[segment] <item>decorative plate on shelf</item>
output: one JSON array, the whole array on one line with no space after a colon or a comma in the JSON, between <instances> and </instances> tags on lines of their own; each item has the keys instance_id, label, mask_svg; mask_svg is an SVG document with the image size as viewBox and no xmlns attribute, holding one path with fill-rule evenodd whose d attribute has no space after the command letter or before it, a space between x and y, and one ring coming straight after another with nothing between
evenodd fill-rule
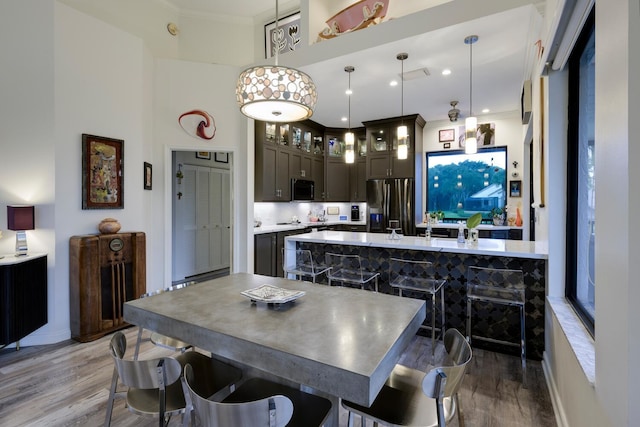
<instances>
[{"instance_id":1,"label":"decorative plate on shelf","mask_svg":"<svg viewBox=\"0 0 640 427\"><path fill-rule=\"evenodd\" d=\"M305 295L304 291L289 290L270 285L265 284L255 288L240 292L242 295L249 298L253 301L257 301L278 304L284 303L295 300Z\"/></svg>"}]
</instances>

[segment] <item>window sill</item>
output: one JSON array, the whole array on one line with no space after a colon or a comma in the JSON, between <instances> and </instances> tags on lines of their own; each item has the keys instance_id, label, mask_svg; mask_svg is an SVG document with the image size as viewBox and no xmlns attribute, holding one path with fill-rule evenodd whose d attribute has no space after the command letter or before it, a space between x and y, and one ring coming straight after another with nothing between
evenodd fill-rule
<instances>
[{"instance_id":1,"label":"window sill","mask_svg":"<svg viewBox=\"0 0 640 427\"><path fill-rule=\"evenodd\" d=\"M547 297L547 300L557 319L559 324L573 351L587 379L592 386L595 386L595 344L593 339L569 303L563 297Z\"/></svg>"}]
</instances>

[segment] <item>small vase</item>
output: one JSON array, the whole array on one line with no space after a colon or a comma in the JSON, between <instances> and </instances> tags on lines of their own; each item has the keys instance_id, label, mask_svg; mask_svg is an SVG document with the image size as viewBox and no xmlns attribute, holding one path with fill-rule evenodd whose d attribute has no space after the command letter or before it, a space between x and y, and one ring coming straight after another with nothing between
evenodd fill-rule
<instances>
[{"instance_id":1,"label":"small vase","mask_svg":"<svg viewBox=\"0 0 640 427\"><path fill-rule=\"evenodd\" d=\"M471 228L473 229L469 229L469 243L472 245L476 245L478 244L479 232L477 228Z\"/></svg>"},{"instance_id":2,"label":"small vase","mask_svg":"<svg viewBox=\"0 0 640 427\"><path fill-rule=\"evenodd\" d=\"M116 233L120 230L121 226L117 219L113 218L104 218L98 226L98 230L103 234L111 234Z\"/></svg>"},{"instance_id":3,"label":"small vase","mask_svg":"<svg viewBox=\"0 0 640 427\"><path fill-rule=\"evenodd\" d=\"M519 227L523 225L523 221L520 213L520 209L518 208L516 208L516 216L515 225Z\"/></svg>"}]
</instances>

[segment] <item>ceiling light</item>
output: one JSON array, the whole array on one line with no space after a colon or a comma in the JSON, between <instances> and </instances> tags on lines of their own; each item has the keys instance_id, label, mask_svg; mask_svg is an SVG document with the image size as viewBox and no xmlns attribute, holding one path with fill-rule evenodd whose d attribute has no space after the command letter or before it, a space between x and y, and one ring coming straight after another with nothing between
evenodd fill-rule
<instances>
[{"instance_id":1,"label":"ceiling light","mask_svg":"<svg viewBox=\"0 0 640 427\"><path fill-rule=\"evenodd\" d=\"M445 69L442 71L442 75L446 76L451 74L451 70L449 69Z\"/></svg>"},{"instance_id":2,"label":"ceiling light","mask_svg":"<svg viewBox=\"0 0 640 427\"><path fill-rule=\"evenodd\" d=\"M490 109L486 108L482 110L482 113L486 113L485 114L490 112Z\"/></svg>"},{"instance_id":3,"label":"ceiling light","mask_svg":"<svg viewBox=\"0 0 640 427\"><path fill-rule=\"evenodd\" d=\"M396 58L401 61L401 125L397 129L398 146L397 149L397 158L401 160L407 159L408 155L408 148L407 141L408 137L407 126L404 125L404 115L403 110L404 98L403 94L404 78L404 60L408 58L408 53L399 53Z\"/></svg>"},{"instance_id":4,"label":"ceiling light","mask_svg":"<svg viewBox=\"0 0 640 427\"><path fill-rule=\"evenodd\" d=\"M472 154L477 152L477 118L473 117L472 108L472 45L479 40L477 35L469 35L464 40L465 44L468 44L470 48L470 86L469 84L470 92L470 108L469 117L466 118L465 123L465 154Z\"/></svg>"},{"instance_id":5,"label":"ceiling light","mask_svg":"<svg viewBox=\"0 0 640 427\"><path fill-rule=\"evenodd\" d=\"M303 120L312 116L317 99L316 87L310 76L303 72L292 68L278 66L278 53L280 49L276 47L275 58L275 65L262 65L248 68L241 73L238 79L236 89L236 97L241 112L248 117L256 120L278 122L290 122ZM276 23L275 27L276 45L279 46L278 17L278 1L276 0Z\"/></svg>"},{"instance_id":6,"label":"ceiling light","mask_svg":"<svg viewBox=\"0 0 640 427\"><path fill-rule=\"evenodd\" d=\"M398 82L395 80L393 80L388 84L392 87L394 87L398 85Z\"/></svg>"},{"instance_id":7,"label":"ceiling light","mask_svg":"<svg viewBox=\"0 0 640 427\"><path fill-rule=\"evenodd\" d=\"M348 119L345 115L345 117L343 117L342 116L341 121L346 122L348 121Z\"/></svg>"},{"instance_id":8,"label":"ceiling light","mask_svg":"<svg viewBox=\"0 0 640 427\"><path fill-rule=\"evenodd\" d=\"M354 134L351 130L350 125L350 119L351 89L351 73L356 69L352 66L345 66L344 71L348 73L348 88L347 92L348 100L348 130L345 136L345 163L354 163L355 159L355 141Z\"/></svg>"}]
</instances>

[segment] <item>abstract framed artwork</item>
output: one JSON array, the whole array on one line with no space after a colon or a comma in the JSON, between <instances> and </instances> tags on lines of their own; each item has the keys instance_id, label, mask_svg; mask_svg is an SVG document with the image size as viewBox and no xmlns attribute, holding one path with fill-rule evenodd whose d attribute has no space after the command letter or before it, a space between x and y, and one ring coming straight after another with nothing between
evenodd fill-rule
<instances>
[{"instance_id":1,"label":"abstract framed artwork","mask_svg":"<svg viewBox=\"0 0 640 427\"><path fill-rule=\"evenodd\" d=\"M220 152L216 152L215 155L215 162L222 163L228 163L229 161L228 157L228 153Z\"/></svg>"},{"instance_id":2,"label":"abstract framed artwork","mask_svg":"<svg viewBox=\"0 0 640 427\"><path fill-rule=\"evenodd\" d=\"M276 22L274 21L264 26L265 38L265 58L275 57L276 49L279 49L279 53L285 53L291 51L295 51L297 46L301 41L300 18L300 13L299 11L278 20L278 27L276 30Z\"/></svg>"},{"instance_id":3,"label":"abstract framed artwork","mask_svg":"<svg viewBox=\"0 0 640 427\"><path fill-rule=\"evenodd\" d=\"M82 209L124 209L124 140L110 138L87 134L82 134Z\"/></svg>"},{"instance_id":4,"label":"abstract framed artwork","mask_svg":"<svg viewBox=\"0 0 640 427\"><path fill-rule=\"evenodd\" d=\"M151 190L152 188L152 166L149 162L144 162L143 175L144 178L143 185L144 190Z\"/></svg>"}]
</instances>

